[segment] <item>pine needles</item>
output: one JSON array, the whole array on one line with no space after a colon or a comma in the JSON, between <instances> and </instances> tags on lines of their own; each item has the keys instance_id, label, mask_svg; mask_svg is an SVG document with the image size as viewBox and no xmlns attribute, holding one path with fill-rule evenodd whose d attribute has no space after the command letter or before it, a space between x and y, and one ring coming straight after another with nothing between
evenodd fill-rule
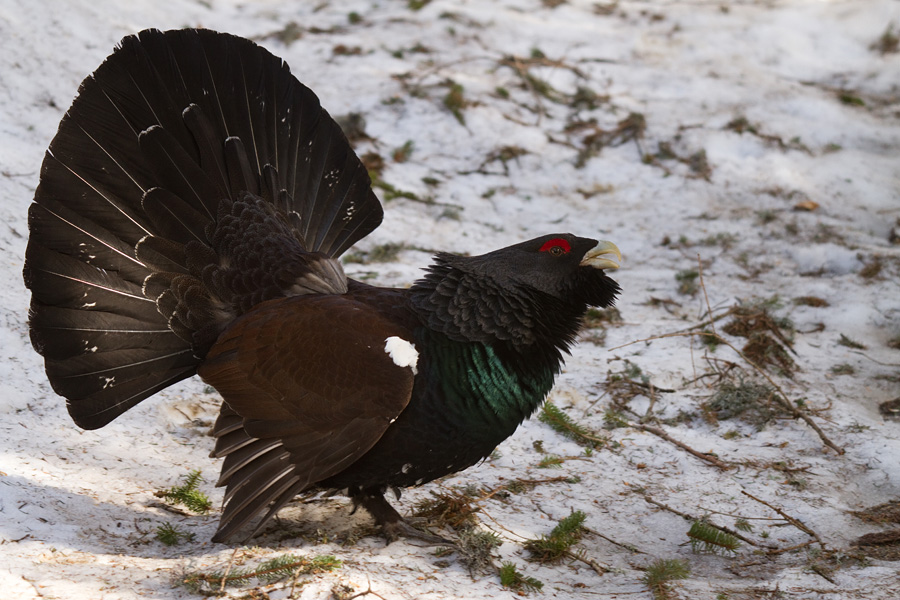
<instances>
[{"instance_id":1,"label":"pine needles","mask_svg":"<svg viewBox=\"0 0 900 600\"><path fill-rule=\"evenodd\" d=\"M655 600L669 600L675 597L670 586L670 582L674 580L685 579L690 575L690 567L685 561L677 559L660 559L651 564L647 569L642 580L649 588Z\"/></svg>"},{"instance_id":2,"label":"pine needles","mask_svg":"<svg viewBox=\"0 0 900 600\"><path fill-rule=\"evenodd\" d=\"M774 369L791 378L797 367L790 355L794 330L793 324L789 319L775 317L772 313L772 309L777 306L777 298L730 307L728 314L733 318L723 328L724 332L734 336L743 337L748 340L742 350L743 354L755 364L764 369Z\"/></svg>"},{"instance_id":3,"label":"pine needles","mask_svg":"<svg viewBox=\"0 0 900 600\"><path fill-rule=\"evenodd\" d=\"M208 496L198 489L198 485L203 480L200 469L192 471L185 476L185 483L180 486L173 487L165 491L157 492L156 495L173 503L183 505L193 512L201 514L208 514L212 508L212 503Z\"/></svg>"},{"instance_id":4,"label":"pine needles","mask_svg":"<svg viewBox=\"0 0 900 600\"><path fill-rule=\"evenodd\" d=\"M534 591L541 591L543 587L542 582L530 576L526 576L519 572L514 563L508 561L504 561L499 570L501 585L509 588L519 593Z\"/></svg>"},{"instance_id":5,"label":"pine needles","mask_svg":"<svg viewBox=\"0 0 900 600\"><path fill-rule=\"evenodd\" d=\"M426 519L438 526L448 526L456 530L460 530L474 527L477 522L475 515L480 509L475 503L476 497L463 491L451 490L446 492L431 492L433 499L426 499L417 503L415 510L415 515Z\"/></svg>"},{"instance_id":6,"label":"pine needles","mask_svg":"<svg viewBox=\"0 0 900 600\"><path fill-rule=\"evenodd\" d=\"M194 540L195 534L182 530L179 526L166 522L156 528L156 539L165 545L170 546L174 546L184 542L189 542Z\"/></svg>"},{"instance_id":7,"label":"pine needles","mask_svg":"<svg viewBox=\"0 0 900 600\"><path fill-rule=\"evenodd\" d=\"M460 531L457 549L460 559L472 573L477 572L488 573L494 566L492 552L501 545L502 541L498 535L490 531L479 530L474 527Z\"/></svg>"},{"instance_id":8,"label":"pine needles","mask_svg":"<svg viewBox=\"0 0 900 600\"><path fill-rule=\"evenodd\" d=\"M555 563L567 558L582 560L597 570L598 566L592 561L579 554L572 551L572 547L580 541L585 531L584 522L587 516L581 511L573 511L570 515L560 520L550 533L537 539L527 541L523 546L530 554L528 561L543 563ZM543 583L532 577L526 576L519 572L514 564L508 561L504 561L499 570L501 584L514 590L521 594L532 591L542 591Z\"/></svg>"},{"instance_id":9,"label":"pine needles","mask_svg":"<svg viewBox=\"0 0 900 600\"><path fill-rule=\"evenodd\" d=\"M561 520L549 534L535 540L529 540L524 546L532 556L528 560L543 563L552 563L557 562L568 556L572 556L571 547L580 541L585 531L584 524L586 517L585 513L581 511L574 511L568 516Z\"/></svg>"},{"instance_id":10,"label":"pine needles","mask_svg":"<svg viewBox=\"0 0 900 600\"><path fill-rule=\"evenodd\" d=\"M342 567L342 562L332 555L321 555L310 558L287 554L264 561L254 568L227 568L223 571L216 570L206 573L197 572L189 574L183 578L182 583L191 590L200 593L219 593L226 587L237 587L251 584L254 580L263 585L271 584L290 577L331 571Z\"/></svg>"},{"instance_id":11,"label":"pine needles","mask_svg":"<svg viewBox=\"0 0 900 600\"><path fill-rule=\"evenodd\" d=\"M542 422L548 425L557 432L583 446L594 449L605 445L607 441L588 428L576 422L567 414L554 404L548 400L544 404L538 418Z\"/></svg>"},{"instance_id":12,"label":"pine needles","mask_svg":"<svg viewBox=\"0 0 900 600\"><path fill-rule=\"evenodd\" d=\"M726 552L735 552L741 545L740 541L734 536L725 532L709 523L701 520L693 523L687 535L690 538L693 551L698 552L713 553Z\"/></svg>"},{"instance_id":13,"label":"pine needles","mask_svg":"<svg viewBox=\"0 0 900 600\"><path fill-rule=\"evenodd\" d=\"M775 401L776 390L771 386L740 377L737 381L725 381L718 388L712 397L704 406L708 416L718 420L725 420L738 417L761 430L772 420L785 413L780 404Z\"/></svg>"}]
</instances>

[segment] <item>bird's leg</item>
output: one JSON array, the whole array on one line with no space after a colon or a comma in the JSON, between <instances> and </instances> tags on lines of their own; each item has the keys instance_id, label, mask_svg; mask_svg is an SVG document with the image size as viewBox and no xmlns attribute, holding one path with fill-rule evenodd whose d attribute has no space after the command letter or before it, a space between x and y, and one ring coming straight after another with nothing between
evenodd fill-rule
<instances>
[{"instance_id":1,"label":"bird's leg","mask_svg":"<svg viewBox=\"0 0 900 600\"><path fill-rule=\"evenodd\" d=\"M401 537L419 540L431 545L452 546L456 544L441 537L420 530L407 523L397 511L385 500L383 491L376 488L368 488L351 491L350 496L354 504L354 509L360 505L369 512L375 520L376 524L380 526L389 544Z\"/></svg>"}]
</instances>

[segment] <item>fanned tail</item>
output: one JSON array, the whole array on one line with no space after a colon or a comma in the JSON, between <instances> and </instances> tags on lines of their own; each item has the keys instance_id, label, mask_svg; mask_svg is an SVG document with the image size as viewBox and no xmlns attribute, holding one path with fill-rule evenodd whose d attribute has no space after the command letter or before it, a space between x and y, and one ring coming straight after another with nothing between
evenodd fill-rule
<instances>
[{"instance_id":1,"label":"fanned tail","mask_svg":"<svg viewBox=\"0 0 900 600\"><path fill-rule=\"evenodd\" d=\"M207 30L147 31L125 38L113 54L83 83L47 152L29 218L30 235L23 277L32 294L30 326L33 345L45 358L47 374L55 391L66 398L74 422L87 429L99 428L150 395L193 374L217 336L230 321L256 303L275 297L308 293L342 293L347 283L335 258L379 225L383 209L370 189L368 175L335 122L325 113L312 91L297 82L284 62L248 40Z\"/></svg>"}]
</instances>

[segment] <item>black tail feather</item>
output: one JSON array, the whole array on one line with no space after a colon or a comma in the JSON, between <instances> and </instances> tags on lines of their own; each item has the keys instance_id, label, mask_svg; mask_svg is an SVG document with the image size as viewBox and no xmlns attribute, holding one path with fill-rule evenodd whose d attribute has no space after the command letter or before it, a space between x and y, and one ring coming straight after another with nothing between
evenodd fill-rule
<instances>
[{"instance_id":1,"label":"black tail feather","mask_svg":"<svg viewBox=\"0 0 900 600\"><path fill-rule=\"evenodd\" d=\"M213 541L228 542L238 539L243 540L253 537L280 508L309 486L309 480L298 475L290 455L277 439L258 439L249 435L243 428L243 419L232 410L227 404L223 404L222 410L212 432L217 438L216 446L211 456L225 458L217 486L226 486L223 515Z\"/></svg>"},{"instance_id":2,"label":"black tail feather","mask_svg":"<svg viewBox=\"0 0 900 600\"><path fill-rule=\"evenodd\" d=\"M31 233L24 272L26 284L33 292L30 323L33 345L44 357L53 389L68 399L69 411L78 424L89 429L102 426L144 398L193 373L222 327L253 302L281 295L342 289L340 267L331 268L335 284L321 288L294 286L282 264L260 264L263 275L245 280L276 282L264 291L236 298L234 289L219 283L236 279L218 275L225 265L213 243L219 218L249 192L275 209L280 226L230 249L235 254L275 238L266 260L281 250L338 256L381 223L382 209L370 188L368 176L337 125L320 106L315 94L294 79L285 63L248 40L207 30L147 31L125 38L115 52L84 82L47 152L29 218ZM313 262L296 259L290 263L301 277Z\"/></svg>"},{"instance_id":3,"label":"black tail feather","mask_svg":"<svg viewBox=\"0 0 900 600\"><path fill-rule=\"evenodd\" d=\"M85 263L106 271L114 271L124 280L139 284L145 276L147 271L146 267L135 258L133 246L124 242L111 230L91 218L91 213L87 211L79 213L51 197L45 196L40 204L33 204L29 211L29 226L33 238L41 239L41 246L33 245L68 256L75 257ZM32 274L30 269L25 269L26 283L30 288ZM32 252L30 245L28 252Z\"/></svg>"},{"instance_id":4,"label":"black tail feather","mask_svg":"<svg viewBox=\"0 0 900 600\"><path fill-rule=\"evenodd\" d=\"M197 241L203 244L209 244L206 234L206 227L210 223L211 218L199 212L186 202L168 190L161 188L152 188L145 193L142 200L142 207L148 219L152 224L157 236L169 240L183 244L193 241Z\"/></svg>"},{"instance_id":5,"label":"black tail feather","mask_svg":"<svg viewBox=\"0 0 900 600\"><path fill-rule=\"evenodd\" d=\"M214 219L215 212L209 208L213 205L218 205L219 200L225 197L222 188L209 178L206 173L190 154L181 146L170 132L159 126L155 125L141 132L139 139L140 146L148 164L152 165L156 176L154 182L180 198L196 211L205 212L210 221Z\"/></svg>"},{"instance_id":6,"label":"black tail feather","mask_svg":"<svg viewBox=\"0 0 900 600\"><path fill-rule=\"evenodd\" d=\"M196 358L189 349L174 354L160 356L151 352L141 353L147 358L119 352L113 358L120 361L128 360L133 361L120 369L113 368L105 373L115 374L118 382L127 377L132 377L115 386L106 383L109 375L91 373L74 375L67 375L75 369L97 368L97 361L103 360L103 356L91 360L47 361L47 372L55 391L61 395L71 394L76 400L67 397L67 408L74 422L85 429L96 429L102 427L143 400L163 389L196 373ZM122 370L129 366L133 368L128 371Z\"/></svg>"},{"instance_id":7,"label":"black tail feather","mask_svg":"<svg viewBox=\"0 0 900 600\"><path fill-rule=\"evenodd\" d=\"M95 267L74 257L31 244L26 252L27 282L33 294L32 309L34 313L41 312L43 305L82 310L88 319L95 310L130 318L154 320L166 324L159 314L155 315L156 309L154 301L144 296L140 285L128 281L107 270ZM53 339L47 339L48 343L53 343Z\"/></svg>"},{"instance_id":8,"label":"black tail feather","mask_svg":"<svg viewBox=\"0 0 900 600\"><path fill-rule=\"evenodd\" d=\"M41 347L46 358L61 361L87 352L94 353L100 350L115 351L143 348L149 349L165 354L186 349L186 343L172 335L172 331L159 321L148 321L119 314L97 311L90 312L53 306L44 306L32 315L32 326L35 333L34 342Z\"/></svg>"}]
</instances>

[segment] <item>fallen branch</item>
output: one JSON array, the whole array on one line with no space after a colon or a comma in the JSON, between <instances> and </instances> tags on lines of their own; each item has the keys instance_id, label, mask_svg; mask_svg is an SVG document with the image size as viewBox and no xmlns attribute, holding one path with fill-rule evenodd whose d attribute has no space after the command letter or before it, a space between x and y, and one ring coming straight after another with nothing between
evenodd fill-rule
<instances>
[{"instance_id":1,"label":"fallen branch","mask_svg":"<svg viewBox=\"0 0 900 600\"><path fill-rule=\"evenodd\" d=\"M741 540L753 546L766 549L777 550L777 546L760 543L745 536L739 532L725 526L717 525L707 521L709 525ZM691 515L684 513L665 504L655 500L647 494L643 494L643 498L649 503L679 516L685 519L693 522L700 521L701 519Z\"/></svg>"},{"instance_id":2,"label":"fallen branch","mask_svg":"<svg viewBox=\"0 0 900 600\"><path fill-rule=\"evenodd\" d=\"M821 540L815 531L814 531L798 520L789 515L781 509L763 500L756 497L744 490L741 490L742 494L766 506L780 515L787 521L796 528L814 538L814 541L819 544L823 549L827 548Z\"/></svg>"},{"instance_id":3,"label":"fallen branch","mask_svg":"<svg viewBox=\"0 0 900 600\"><path fill-rule=\"evenodd\" d=\"M700 452L692 448L686 444L673 438L662 430L653 426L635 423L628 423L628 426L637 429L653 434L675 445L689 453L723 470L729 470L733 466L723 462L711 455Z\"/></svg>"}]
</instances>

